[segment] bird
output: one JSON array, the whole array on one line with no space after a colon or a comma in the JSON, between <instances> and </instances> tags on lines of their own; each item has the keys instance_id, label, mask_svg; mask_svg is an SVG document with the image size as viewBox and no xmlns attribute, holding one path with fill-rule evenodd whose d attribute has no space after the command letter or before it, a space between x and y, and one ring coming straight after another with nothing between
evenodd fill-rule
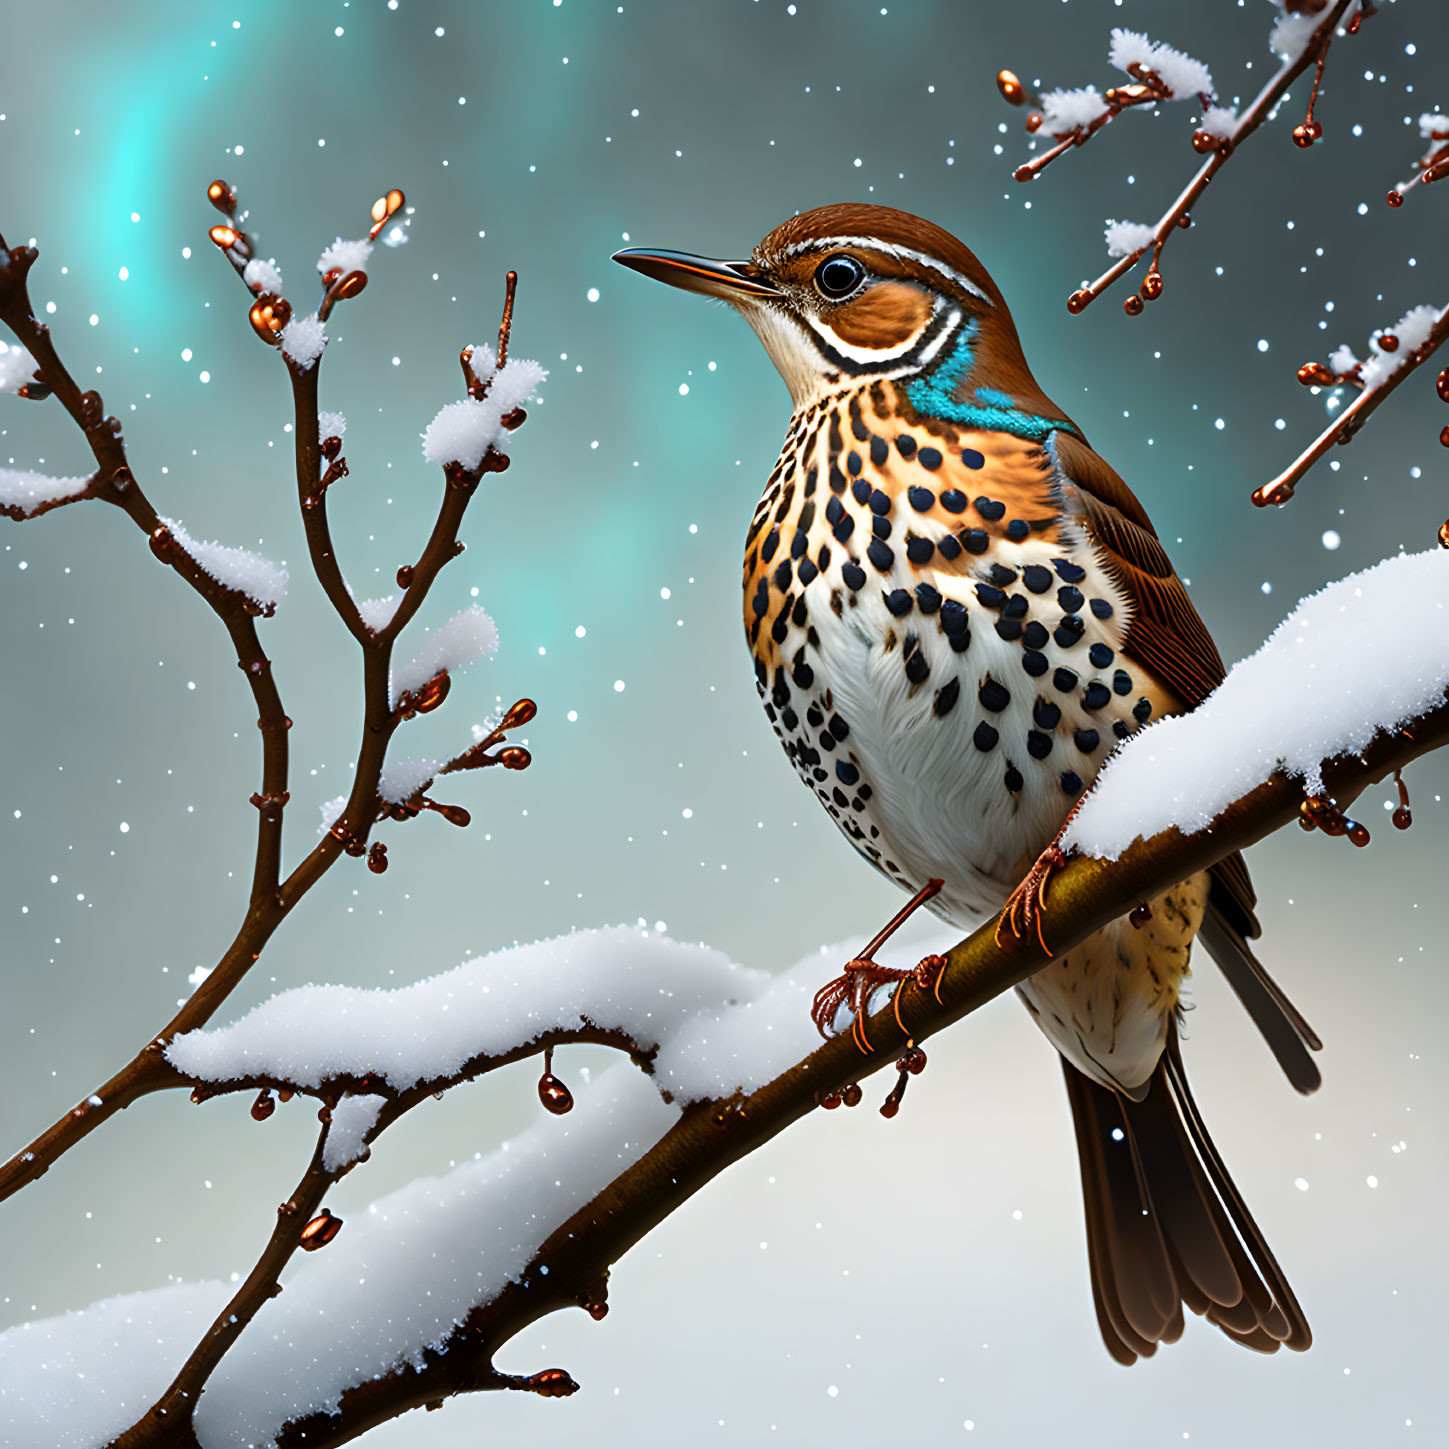
<instances>
[{"instance_id":1,"label":"bird","mask_svg":"<svg viewBox=\"0 0 1449 1449\"><path fill-rule=\"evenodd\" d=\"M801 212L771 230L743 261L631 246L613 259L645 276L732 305L753 328L788 387L794 406L782 449L746 531L743 622L765 711L795 770L856 850L882 874L950 923L969 929L1010 902L1031 912L1062 826L1115 747L1153 719L1194 709L1225 676L1222 660L1139 500L1031 374L1005 297L977 257L950 232L909 212L846 202ZM1030 1014L1061 1056L1079 1153L1090 1277L1098 1327L1111 1357L1128 1366L1183 1334L1185 1309L1203 1316L1235 1342L1262 1352L1310 1347L1307 1318L1208 1134L1185 1077L1178 1032L1192 943L1200 935L1295 1087L1306 1094L1319 1086L1318 1037L1253 954L1256 898L1242 855L1234 854L1099 930L1016 987ZM859 1020L880 982L904 976L859 959L816 997L816 1024L827 1034L844 1006Z\"/></svg>"}]
</instances>

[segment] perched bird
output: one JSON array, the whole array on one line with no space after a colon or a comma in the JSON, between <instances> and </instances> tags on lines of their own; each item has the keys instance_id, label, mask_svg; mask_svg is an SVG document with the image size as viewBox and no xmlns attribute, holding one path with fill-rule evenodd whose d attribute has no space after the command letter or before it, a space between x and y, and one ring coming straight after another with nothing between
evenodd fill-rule
<instances>
[{"instance_id":1,"label":"perched bird","mask_svg":"<svg viewBox=\"0 0 1449 1449\"><path fill-rule=\"evenodd\" d=\"M744 543L744 623L766 712L796 770L860 854L910 892L941 881L930 908L963 928L1000 909L1046 850L1115 745L1153 717L1193 709L1224 676L1222 661L1137 498L1033 378L1003 296L974 253L941 227L898 210L837 204L787 219L739 263L637 248L615 259L649 277L732 303L753 327L789 387L795 411ZM1207 1134L1184 1078L1175 1024L1192 942L1200 933L1297 1089L1317 1088L1316 1036L1252 955L1255 895L1239 854L1154 899L1146 922L1114 921L1017 987L1033 1018L1062 1056L1078 1141L1092 1283L1099 1325L1110 1354L1127 1364L1180 1336L1185 1305L1252 1349L1308 1348L1311 1334L1301 1309ZM848 997L859 1010L887 971L857 962L817 1000L822 1032Z\"/></svg>"}]
</instances>

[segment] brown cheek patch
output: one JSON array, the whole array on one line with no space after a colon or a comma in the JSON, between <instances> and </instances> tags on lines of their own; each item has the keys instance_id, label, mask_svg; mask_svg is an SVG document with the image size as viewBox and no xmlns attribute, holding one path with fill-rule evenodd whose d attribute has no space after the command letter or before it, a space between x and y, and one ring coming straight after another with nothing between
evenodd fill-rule
<instances>
[{"instance_id":1,"label":"brown cheek patch","mask_svg":"<svg viewBox=\"0 0 1449 1449\"><path fill-rule=\"evenodd\" d=\"M864 348L887 349L901 344L916 334L930 318L932 304L928 295L918 287L906 283L882 282L871 287L855 300L829 314L828 325L845 343Z\"/></svg>"}]
</instances>

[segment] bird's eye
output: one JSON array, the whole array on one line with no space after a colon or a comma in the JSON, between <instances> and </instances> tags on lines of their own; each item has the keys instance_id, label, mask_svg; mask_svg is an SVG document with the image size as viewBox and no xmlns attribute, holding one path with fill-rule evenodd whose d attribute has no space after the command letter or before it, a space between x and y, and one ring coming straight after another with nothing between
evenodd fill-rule
<instances>
[{"instance_id":1,"label":"bird's eye","mask_svg":"<svg viewBox=\"0 0 1449 1449\"><path fill-rule=\"evenodd\" d=\"M825 259L816 270L814 280L817 289L827 299L840 300L848 296L858 288L866 274L864 266L852 256L837 253Z\"/></svg>"}]
</instances>

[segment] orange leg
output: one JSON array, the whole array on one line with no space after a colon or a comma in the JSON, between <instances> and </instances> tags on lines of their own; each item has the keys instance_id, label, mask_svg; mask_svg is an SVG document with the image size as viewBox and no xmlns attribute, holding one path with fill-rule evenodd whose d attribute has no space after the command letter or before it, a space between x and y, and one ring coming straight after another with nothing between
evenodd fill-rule
<instances>
[{"instance_id":1,"label":"orange leg","mask_svg":"<svg viewBox=\"0 0 1449 1449\"><path fill-rule=\"evenodd\" d=\"M928 956L910 972L880 966L872 957L916 911L939 892L945 882L932 878L867 945L861 955L847 963L841 975L822 986L814 998L811 1017L823 1038L834 1035L833 1024L840 1007L849 1001L852 1009L851 1036L864 1054L872 1049L864 1027L870 999L880 985L912 979L924 990L928 987L935 991L939 1001L939 982L946 961L940 956ZM894 1005L900 1023L898 1002Z\"/></svg>"}]
</instances>

